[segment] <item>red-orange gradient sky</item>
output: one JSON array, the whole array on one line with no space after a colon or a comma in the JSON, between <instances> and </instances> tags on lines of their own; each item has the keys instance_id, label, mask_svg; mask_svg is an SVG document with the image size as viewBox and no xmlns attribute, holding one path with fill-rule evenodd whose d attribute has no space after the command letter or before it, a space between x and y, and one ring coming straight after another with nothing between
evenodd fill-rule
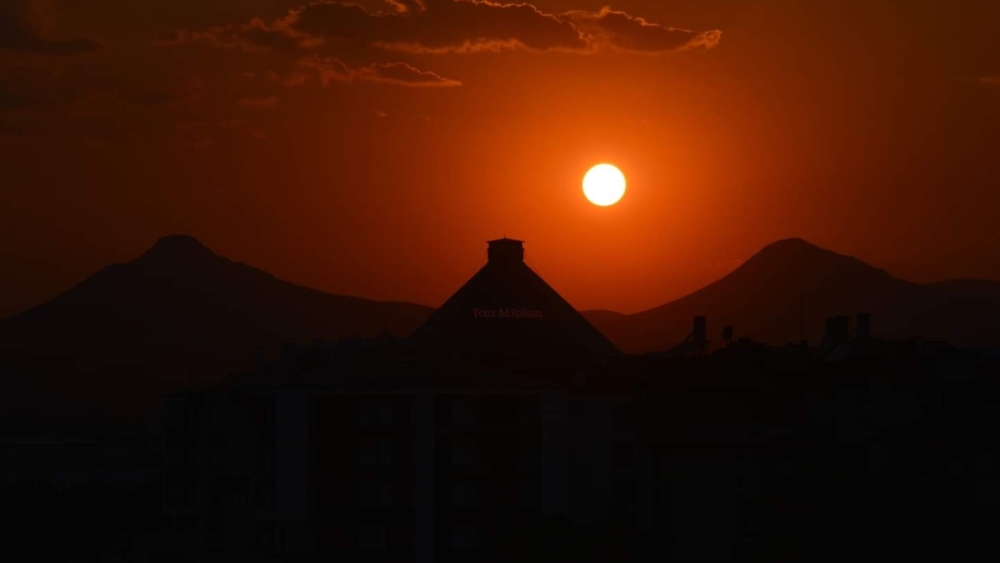
<instances>
[{"instance_id":1,"label":"red-orange gradient sky","mask_svg":"<svg viewBox=\"0 0 1000 563\"><path fill-rule=\"evenodd\" d=\"M917 281L962 277L1000 278L1000 3L966 1L620 0L601 13L605 0L537 0L517 7L446 0L364 0L357 6L289 0L7 0L0 13L0 317L50 298L106 264L131 259L164 234L190 233L218 252L298 283L338 293L439 305L485 261L485 240L505 235L525 239L528 263L576 306L633 312L661 304L718 278L768 242L796 235ZM630 182L624 200L602 209L584 200L579 183L588 167L603 160L618 164Z\"/></svg>"}]
</instances>

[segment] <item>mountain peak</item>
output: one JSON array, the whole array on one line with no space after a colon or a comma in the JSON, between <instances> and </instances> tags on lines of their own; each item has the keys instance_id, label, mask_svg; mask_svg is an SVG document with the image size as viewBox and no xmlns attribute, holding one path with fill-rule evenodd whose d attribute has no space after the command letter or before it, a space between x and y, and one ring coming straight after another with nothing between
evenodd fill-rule
<instances>
[{"instance_id":1,"label":"mountain peak","mask_svg":"<svg viewBox=\"0 0 1000 563\"><path fill-rule=\"evenodd\" d=\"M820 247L801 238L796 237L778 240L765 246L754 255L749 261L774 260L781 262L789 261L788 266L792 266L791 261L832 261L843 262L847 260L854 260L852 257L841 255L833 251Z\"/></svg>"},{"instance_id":2,"label":"mountain peak","mask_svg":"<svg viewBox=\"0 0 1000 563\"><path fill-rule=\"evenodd\" d=\"M769 249L773 251L782 250L812 250L825 251L825 250L799 237L793 237L791 238L781 239L769 244L762 248L762 252Z\"/></svg>"},{"instance_id":3,"label":"mountain peak","mask_svg":"<svg viewBox=\"0 0 1000 563\"><path fill-rule=\"evenodd\" d=\"M217 257L215 253L205 246L195 237L188 235L169 235L161 238L139 258L144 261L181 261L200 260Z\"/></svg>"},{"instance_id":4,"label":"mountain peak","mask_svg":"<svg viewBox=\"0 0 1000 563\"><path fill-rule=\"evenodd\" d=\"M870 282L876 277L881 278L891 277L887 272L872 266L852 256L841 254L815 245L801 238L787 238L768 244L747 260L730 275L737 275L745 283L757 286L777 283L781 280L787 281L793 278L801 280L810 279L814 283L827 283L822 280L845 279L847 275Z\"/></svg>"}]
</instances>

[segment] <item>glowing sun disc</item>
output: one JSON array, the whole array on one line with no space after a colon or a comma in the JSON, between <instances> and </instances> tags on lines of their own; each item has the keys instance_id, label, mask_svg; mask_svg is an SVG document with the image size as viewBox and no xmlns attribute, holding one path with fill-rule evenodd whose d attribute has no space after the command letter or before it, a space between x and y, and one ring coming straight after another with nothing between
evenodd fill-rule
<instances>
[{"instance_id":1,"label":"glowing sun disc","mask_svg":"<svg viewBox=\"0 0 1000 563\"><path fill-rule=\"evenodd\" d=\"M626 181L624 176L618 168L610 164L598 164L590 169L583 178L583 190L587 199L594 204L600 206L609 206L615 204L623 197L626 187Z\"/></svg>"}]
</instances>

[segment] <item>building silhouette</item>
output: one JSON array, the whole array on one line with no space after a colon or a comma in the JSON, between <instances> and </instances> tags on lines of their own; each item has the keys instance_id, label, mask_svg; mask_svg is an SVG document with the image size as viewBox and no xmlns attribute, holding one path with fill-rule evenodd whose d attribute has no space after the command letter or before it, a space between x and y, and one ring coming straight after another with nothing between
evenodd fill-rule
<instances>
[{"instance_id":1,"label":"building silhouette","mask_svg":"<svg viewBox=\"0 0 1000 563\"><path fill-rule=\"evenodd\" d=\"M529 513L565 515L566 430L565 391L557 386L449 359L419 361L392 357L336 358L333 353L320 364L277 365L251 377L211 389L171 397L168 409L167 511L181 529L202 529L216 545L232 548L248 547L276 553L375 553L395 561L448 561L452 554L500 546L507 538L496 536Z\"/></svg>"},{"instance_id":2,"label":"building silhouette","mask_svg":"<svg viewBox=\"0 0 1000 563\"><path fill-rule=\"evenodd\" d=\"M414 342L423 349L447 353L458 353L467 358L508 360L520 358L561 360L572 359L606 359L620 354L615 346L525 263L523 241L504 238L488 242L488 262L431 316L413 335Z\"/></svg>"},{"instance_id":3,"label":"building silhouette","mask_svg":"<svg viewBox=\"0 0 1000 563\"><path fill-rule=\"evenodd\" d=\"M401 561L449 561L493 551L513 541L508 532L530 519L569 518L571 509L568 474L570 455L568 391L557 379L566 366L597 365L618 353L614 346L524 263L522 241L502 239L488 242L488 262L407 341L390 339L320 344L305 352L287 348L278 362L215 387L171 395L167 401L165 511L175 529L196 531L210 544L230 549L249 548L278 553L340 553Z\"/></svg>"},{"instance_id":4,"label":"building silhouette","mask_svg":"<svg viewBox=\"0 0 1000 563\"><path fill-rule=\"evenodd\" d=\"M992 386L978 374L997 372L997 362L945 346L871 339L868 314L859 315L855 338L851 338L847 316L830 319L823 346L768 347L743 339L711 354L705 353L707 318L695 317L691 336L669 353L624 356L525 264L521 240L490 240L487 263L408 339L351 339L286 349L280 358L218 384L171 395L166 400L164 511L178 552L265 553L286 558L432 562L550 560L553 548L574 561L765 558L796 560L846 556L873 542L903 554L908 536L934 538L925 502L911 491L939 475L950 459L969 459L954 446L972 434L985 445L988 424L961 423L971 397L961 394L969 380ZM955 450L941 458L927 442ZM867 520L857 507L882 507ZM1000 457L995 446L982 446L983 455Z\"/></svg>"}]
</instances>

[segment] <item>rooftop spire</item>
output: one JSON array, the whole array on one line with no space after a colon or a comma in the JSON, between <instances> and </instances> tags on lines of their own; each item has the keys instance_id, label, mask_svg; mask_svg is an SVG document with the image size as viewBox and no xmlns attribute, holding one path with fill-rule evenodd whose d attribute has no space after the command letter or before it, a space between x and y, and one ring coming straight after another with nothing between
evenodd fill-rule
<instances>
[{"instance_id":1,"label":"rooftop spire","mask_svg":"<svg viewBox=\"0 0 1000 563\"><path fill-rule=\"evenodd\" d=\"M419 347L444 353L459 352L463 357L508 360L519 358L599 359L617 355L619 350L524 262L523 241L505 238L488 241L488 262L432 315L412 336Z\"/></svg>"},{"instance_id":2,"label":"rooftop spire","mask_svg":"<svg viewBox=\"0 0 1000 563\"><path fill-rule=\"evenodd\" d=\"M488 241L488 262L523 262L524 253L523 246L523 241L505 238Z\"/></svg>"}]
</instances>

